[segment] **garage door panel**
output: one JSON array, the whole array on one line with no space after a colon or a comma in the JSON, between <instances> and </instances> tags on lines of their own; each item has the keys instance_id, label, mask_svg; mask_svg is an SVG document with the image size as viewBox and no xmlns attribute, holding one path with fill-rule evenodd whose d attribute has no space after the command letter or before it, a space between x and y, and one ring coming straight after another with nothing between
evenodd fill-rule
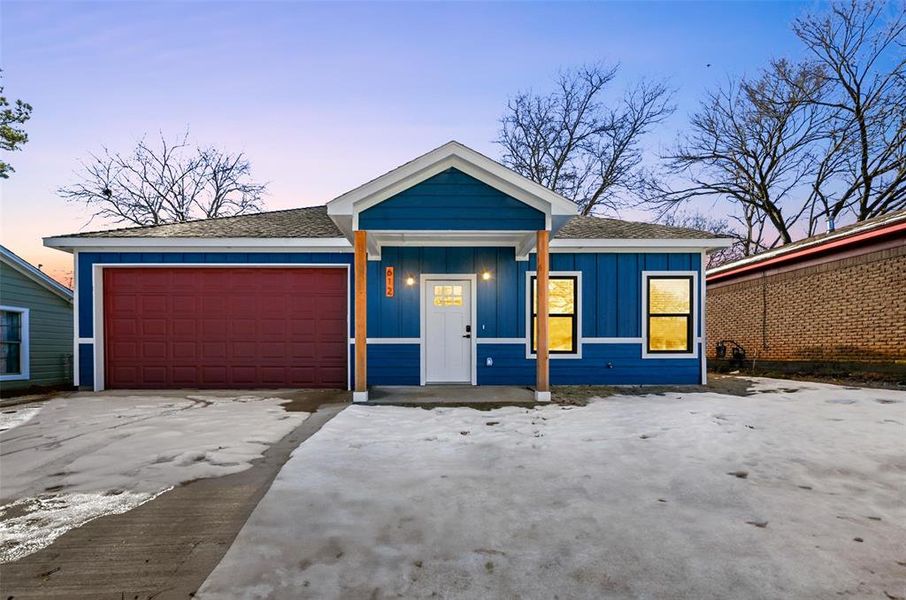
<instances>
[{"instance_id":1,"label":"garage door panel","mask_svg":"<svg viewBox=\"0 0 906 600\"><path fill-rule=\"evenodd\" d=\"M226 342L214 341L209 342L204 342L200 343L200 350L199 359L204 362L221 362L225 360L228 355Z\"/></svg>"},{"instance_id":2,"label":"garage door panel","mask_svg":"<svg viewBox=\"0 0 906 600\"><path fill-rule=\"evenodd\" d=\"M197 356L196 348L197 344L193 341L174 341L172 344L172 357L177 360L195 360Z\"/></svg>"},{"instance_id":3,"label":"garage door panel","mask_svg":"<svg viewBox=\"0 0 906 600\"><path fill-rule=\"evenodd\" d=\"M218 295L211 294L209 295L205 295L201 297L201 310L204 314L219 315L224 314L226 307L226 299ZM226 286L219 289L228 289Z\"/></svg>"},{"instance_id":4,"label":"garage door panel","mask_svg":"<svg viewBox=\"0 0 906 600\"><path fill-rule=\"evenodd\" d=\"M144 366L139 370L140 376L142 382L150 382L155 385L160 386L164 385L168 379L168 369L164 366Z\"/></svg>"},{"instance_id":5,"label":"garage door panel","mask_svg":"<svg viewBox=\"0 0 906 600\"><path fill-rule=\"evenodd\" d=\"M147 360L167 360L167 355L168 345L163 342L150 342L146 341L141 344L142 357Z\"/></svg>"},{"instance_id":6,"label":"garage door panel","mask_svg":"<svg viewBox=\"0 0 906 600\"><path fill-rule=\"evenodd\" d=\"M183 338L194 339L197 332L197 322L194 320L178 318L171 318L169 325L169 334L175 338Z\"/></svg>"},{"instance_id":7,"label":"garage door panel","mask_svg":"<svg viewBox=\"0 0 906 600\"><path fill-rule=\"evenodd\" d=\"M199 387L220 387L224 388L229 387L228 369L223 366L204 366L199 369L200 376L199 379Z\"/></svg>"},{"instance_id":8,"label":"garage door panel","mask_svg":"<svg viewBox=\"0 0 906 600\"><path fill-rule=\"evenodd\" d=\"M347 273L345 269L212 267L154 268L105 268L104 279L106 387L135 388L198 387L217 388L240 387L346 387L347 378Z\"/></svg>"},{"instance_id":9,"label":"garage door panel","mask_svg":"<svg viewBox=\"0 0 906 600\"><path fill-rule=\"evenodd\" d=\"M235 339L239 338L244 339L250 339L256 337L257 322L252 319L243 318L241 319L234 319L230 321L230 330L231 336Z\"/></svg>"},{"instance_id":10,"label":"garage door panel","mask_svg":"<svg viewBox=\"0 0 906 600\"><path fill-rule=\"evenodd\" d=\"M227 338L228 323L226 320L202 319L200 323L199 335L204 339L217 338Z\"/></svg>"},{"instance_id":11,"label":"garage door panel","mask_svg":"<svg viewBox=\"0 0 906 600\"><path fill-rule=\"evenodd\" d=\"M174 312L181 312L189 314L194 314L196 310L196 299L194 296L180 295L174 295L172 298L172 307Z\"/></svg>"},{"instance_id":12,"label":"garage door panel","mask_svg":"<svg viewBox=\"0 0 906 600\"><path fill-rule=\"evenodd\" d=\"M320 369L318 374L322 381L323 382L329 382L338 379L346 378L346 371L345 366L338 366L336 367L324 367Z\"/></svg>"},{"instance_id":13,"label":"garage door panel","mask_svg":"<svg viewBox=\"0 0 906 600\"><path fill-rule=\"evenodd\" d=\"M180 386L188 387L195 384L199 379L198 369L196 367L186 366L174 366L172 369L172 379L174 384Z\"/></svg>"},{"instance_id":14,"label":"garage door panel","mask_svg":"<svg viewBox=\"0 0 906 600\"><path fill-rule=\"evenodd\" d=\"M167 321L166 319L147 319L141 322L141 327L142 335L147 336L166 336L168 332Z\"/></svg>"},{"instance_id":15,"label":"garage door panel","mask_svg":"<svg viewBox=\"0 0 906 600\"><path fill-rule=\"evenodd\" d=\"M346 319L323 319L318 322L317 332L322 339L329 339L333 340L339 338L344 338L347 325Z\"/></svg>"}]
</instances>

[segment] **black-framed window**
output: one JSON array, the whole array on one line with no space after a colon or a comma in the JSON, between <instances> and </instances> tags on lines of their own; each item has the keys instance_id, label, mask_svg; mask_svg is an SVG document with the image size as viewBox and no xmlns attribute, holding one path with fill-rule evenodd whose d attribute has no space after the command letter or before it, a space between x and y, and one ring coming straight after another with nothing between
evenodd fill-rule
<instances>
[{"instance_id":1,"label":"black-framed window","mask_svg":"<svg viewBox=\"0 0 906 600\"><path fill-rule=\"evenodd\" d=\"M22 373L22 349L23 331L22 313L15 311L0 310L0 375L17 375Z\"/></svg>"},{"instance_id":2,"label":"black-framed window","mask_svg":"<svg viewBox=\"0 0 906 600\"><path fill-rule=\"evenodd\" d=\"M693 348L693 327L694 293L693 276L653 275L648 277L646 286L647 352L652 354L691 353Z\"/></svg>"},{"instance_id":3,"label":"black-framed window","mask_svg":"<svg viewBox=\"0 0 906 600\"><path fill-rule=\"evenodd\" d=\"M549 319L549 354L576 354L578 350L578 322L577 318L578 298L578 278L573 276L550 275L548 290ZM537 352L537 276L531 275L531 321L530 340L532 353Z\"/></svg>"}]
</instances>

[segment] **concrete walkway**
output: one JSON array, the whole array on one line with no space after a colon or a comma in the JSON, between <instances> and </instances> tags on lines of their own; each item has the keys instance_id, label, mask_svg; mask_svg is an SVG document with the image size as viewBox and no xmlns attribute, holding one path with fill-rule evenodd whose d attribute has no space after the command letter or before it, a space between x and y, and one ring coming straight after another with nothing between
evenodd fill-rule
<instances>
[{"instance_id":1,"label":"concrete walkway","mask_svg":"<svg viewBox=\"0 0 906 600\"><path fill-rule=\"evenodd\" d=\"M310 398L303 397L287 406L288 410L314 411L312 415L288 435L268 449L250 469L228 476L199 480L180 486L129 512L101 518L69 532L44 549L17 561L0 566L0 595L4 598L55 598L105 600L189 599L221 559L243 525L295 448L347 406L336 398L314 393Z\"/></svg>"},{"instance_id":2,"label":"concrete walkway","mask_svg":"<svg viewBox=\"0 0 906 600\"><path fill-rule=\"evenodd\" d=\"M374 386L369 389L369 404L411 406L429 408L435 406L456 406L486 409L508 406L535 406L534 392L527 387L509 386L436 385L425 386Z\"/></svg>"}]
</instances>

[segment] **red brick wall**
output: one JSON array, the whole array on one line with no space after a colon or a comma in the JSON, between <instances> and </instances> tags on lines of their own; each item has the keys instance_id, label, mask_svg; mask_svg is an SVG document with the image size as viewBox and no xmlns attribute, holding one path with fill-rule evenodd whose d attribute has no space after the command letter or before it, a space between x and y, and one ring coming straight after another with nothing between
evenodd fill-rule
<instances>
[{"instance_id":1,"label":"red brick wall","mask_svg":"<svg viewBox=\"0 0 906 600\"><path fill-rule=\"evenodd\" d=\"M748 358L783 361L792 360L825 361L906 361L906 238L891 247L818 264L790 270L776 270L726 282L720 281L707 285L707 329L708 357L714 357L716 341L730 338L744 346Z\"/></svg>"}]
</instances>

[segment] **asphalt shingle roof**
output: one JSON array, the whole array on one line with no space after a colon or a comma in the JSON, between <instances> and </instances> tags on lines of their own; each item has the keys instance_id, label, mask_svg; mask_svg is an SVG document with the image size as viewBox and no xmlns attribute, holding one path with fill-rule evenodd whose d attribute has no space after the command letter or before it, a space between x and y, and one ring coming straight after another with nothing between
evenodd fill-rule
<instances>
[{"instance_id":1,"label":"asphalt shingle roof","mask_svg":"<svg viewBox=\"0 0 906 600\"><path fill-rule=\"evenodd\" d=\"M588 216L575 216L554 235L554 239L712 239L717 237L711 233L692 229L666 226L660 224L625 221L617 219Z\"/></svg>"},{"instance_id":2,"label":"asphalt shingle roof","mask_svg":"<svg viewBox=\"0 0 906 600\"><path fill-rule=\"evenodd\" d=\"M54 237L105 238L247 238L339 238L344 236L327 214L326 205L293 209L145 227L134 227L74 234ZM554 239L707 239L716 237L711 233L690 229L588 216L576 216L557 232Z\"/></svg>"},{"instance_id":3,"label":"asphalt shingle roof","mask_svg":"<svg viewBox=\"0 0 906 600\"><path fill-rule=\"evenodd\" d=\"M154 226L121 228L112 230L88 232L54 237L113 238L145 237L162 238L170 237L183 238L327 238L339 238L344 236L327 214L326 205L217 218Z\"/></svg>"}]
</instances>

